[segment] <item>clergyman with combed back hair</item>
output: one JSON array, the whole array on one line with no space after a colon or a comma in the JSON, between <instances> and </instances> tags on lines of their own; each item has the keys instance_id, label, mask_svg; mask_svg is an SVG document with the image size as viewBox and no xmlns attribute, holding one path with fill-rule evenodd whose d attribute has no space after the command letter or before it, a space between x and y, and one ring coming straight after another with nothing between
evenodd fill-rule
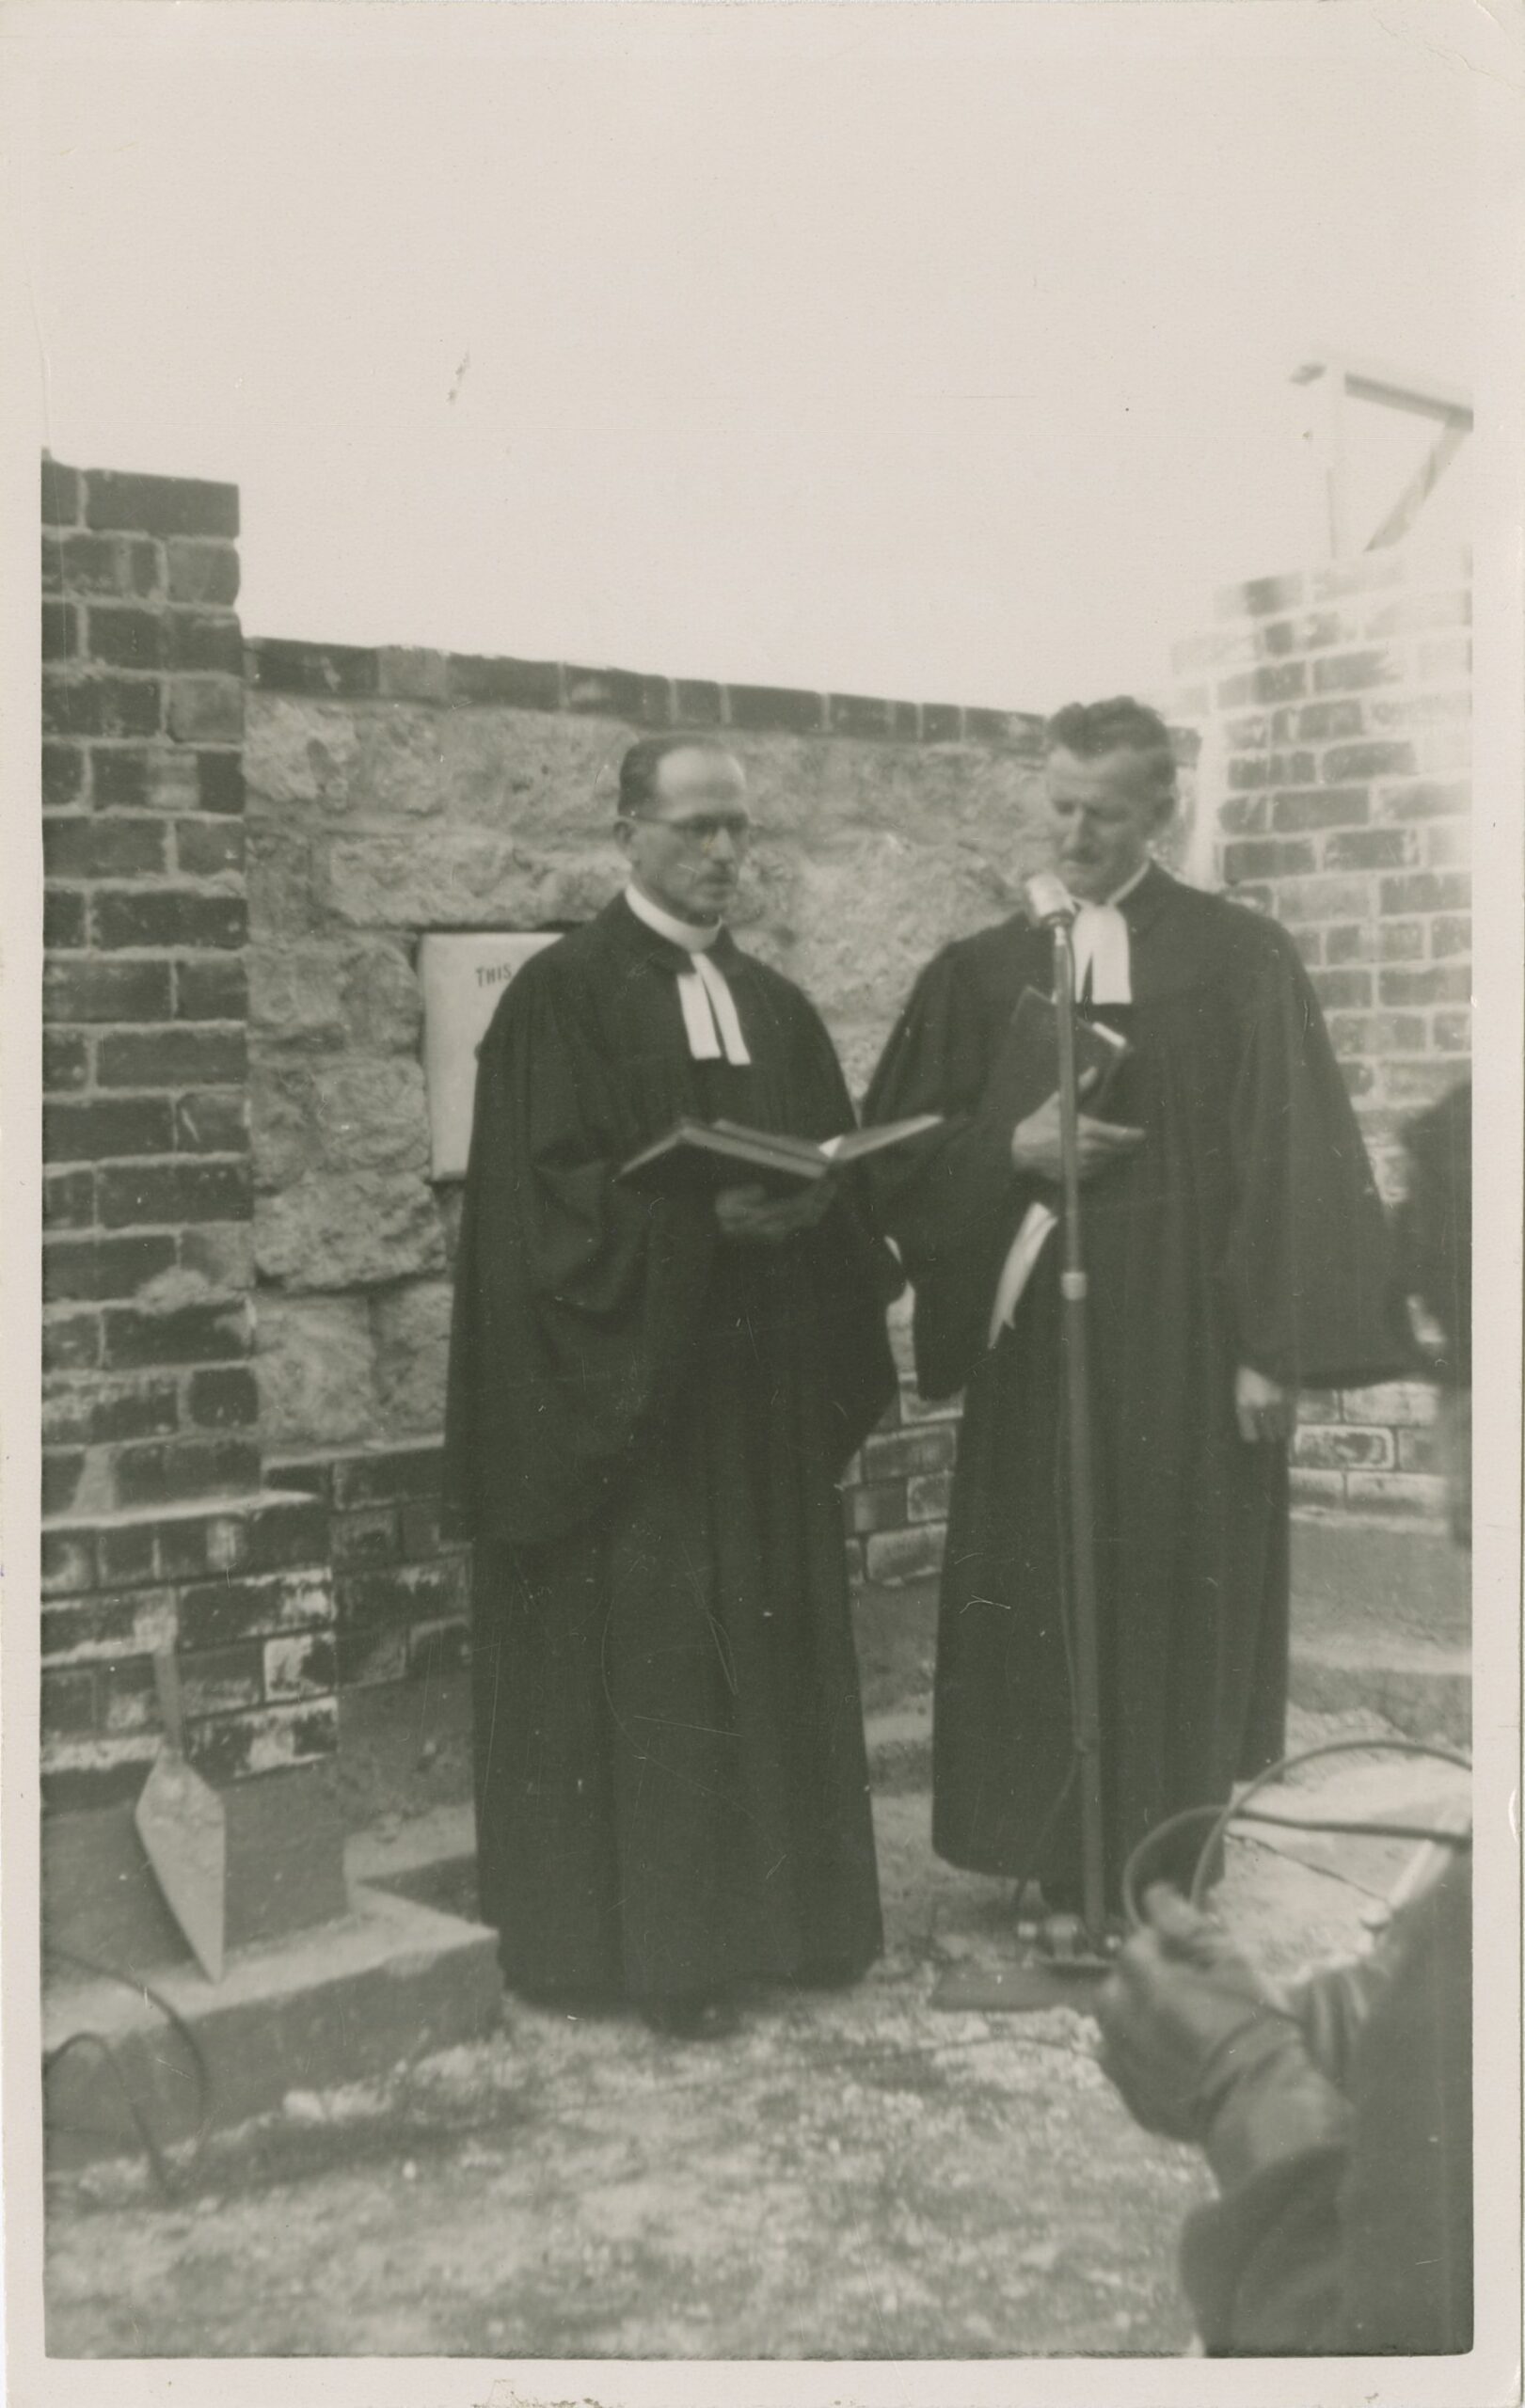
<instances>
[{"instance_id":1,"label":"clergyman with combed back hair","mask_svg":"<svg viewBox=\"0 0 1525 2408\"><path fill-rule=\"evenodd\" d=\"M739 1992L753 1981L851 1982L880 1953L882 1927L837 1478L896 1391L882 1309L899 1274L850 1190L832 1180L779 1199L745 1183L664 1194L621 1181L620 1167L686 1117L731 1120L821 1142L853 1126L852 1107L826 1029L800 989L739 948L726 931L749 834L743 770L717 738L680 734L640 739L623 756L616 831L629 881L596 919L533 957L505 993L482 1048L457 1272L446 1428L446 1497L474 1544L473 1652L479 1892L511 1987L543 2003L628 2002L667 2036L716 2037L735 2021Z\"/></svg>"},{"instance_id":2,"label":"clergyman with combed back hair","mask_svg":"<svg viewBox=\"0 0 1525 2408\"><path fill-rule=\"evenodd\" d=\"M1080 1010L1122 1036L1130 1049L1099 1110L1082 1111L1079 1136L1091 1383L1109 1906L1127 1853L1147 1830L1179 1809L1216 1801L1281 1752L1288 1666L1289 1440L1299 1387L1362 1385L1398 1370L1384 1298L1385 1231L1370 1168L1318 1005L1291 937L1263 914L1177 881L1152 855L1176 807L1170 732L1155 712L1125 697L1060 709L1044 730L1046 818L1056 868L1071 891ZM944 1567L935 1687L934 1846L957 1866L1039 1881L1051 1909L1082 1905L1069 1664L1056 1101L1010 1127L987 1103L987 1086L1022 990L1053 991L1053 933L1021 915L948 945L922 974L881 1061L866 1109L870 1120L940 1110L946 1123L913 1158L881 1157L875 1184L915 1292L914 1352L924 1396L966 1393Z\"/></svg>"}]
</instances>

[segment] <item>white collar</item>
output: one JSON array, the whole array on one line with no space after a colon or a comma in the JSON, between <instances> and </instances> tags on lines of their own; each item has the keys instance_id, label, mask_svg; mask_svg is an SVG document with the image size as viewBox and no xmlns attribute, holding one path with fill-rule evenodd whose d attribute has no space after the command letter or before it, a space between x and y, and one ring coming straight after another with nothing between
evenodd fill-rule
<instances>
[{"instance_id":1,"label":"white collar","mask_svg":"<svg viewBox=\"0 0 1525 2408\"><path fill-rule=\"evenodd\" d=\"M666 911L647 895L632 879L625 889L625 900L636 917L654 932L691 954L701 954L712 947L723 930L720 921L707 926L690 924Z\"/></svg>"}]
</instances>

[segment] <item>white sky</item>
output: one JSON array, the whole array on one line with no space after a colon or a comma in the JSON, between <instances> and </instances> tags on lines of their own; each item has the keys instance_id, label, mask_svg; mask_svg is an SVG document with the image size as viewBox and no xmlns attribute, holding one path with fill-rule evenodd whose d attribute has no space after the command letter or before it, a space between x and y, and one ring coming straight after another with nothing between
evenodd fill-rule
<instances>
[{"instance_id":1,"label":"white sky","mask_svg":"<svg viewBox=\"0 0 1525 2408\"><path fill-rule=\"evenodd\" d=\"M1322 523L1294 366L1321 342L1466 386L1475 366L1472 73L1454 49L1418 40L1413 2L1104 7L293 8L265 5L21 9L8 22L42 38L34 293L43 437L65 461L237 480L244 491L244 623L249 633L398 642L1027 708L1160 681L1171 641L1194 630L1214 584L1307 559Z\"/></svg>"}]
</instances>

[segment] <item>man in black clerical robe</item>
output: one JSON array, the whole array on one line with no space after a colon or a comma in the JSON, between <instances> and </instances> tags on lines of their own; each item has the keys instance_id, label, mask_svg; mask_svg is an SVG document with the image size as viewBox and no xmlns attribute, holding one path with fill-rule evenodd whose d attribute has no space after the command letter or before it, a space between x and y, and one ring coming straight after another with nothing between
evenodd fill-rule
<instances>
[{"instance_id":1,"label":"man in black clerical robe","mask_svg":"<svg viewBox=\"0 0 1525 2408\"><path fill-rule=\"evenodd\" d=\"M717 1117L819 1140L852 1126L852 1107L826 1029L799 989L738 948L723 927L747 835L742 771L713 741L648 738L622 767L619 832L631 883L598 917L532 958L504 996L483 1046L459 1250L447 1417L446 1495L475 1543L473 1666L480 1893L510 1985L526 1993L630 1999L661 2029L704 2035L734 2021L733 1988L752 1980L848 1981L877 1957L882 1939L838 1478L895 1391L882 1310L899 1275L845 1183L822 1182L799 1200L768 1202L755 1187L652 1195L615 1173L683 1116Z\"/></svg>"},{"instance_id":2,"label":"man in black clerical robe","mask_svg":"<svg viewBox=\"0 0 1525 2408\"><path fill-rule=\"evenodd\" d=\"M1384 1296L1386 1233L1366 1155L1311 988L1290 937L1268 917L1175 881L1148 852L1174 805L1168 731L1153 713L1126 702L1069 708L1049 724L1045 773L1056 863L1080 907L1073 933L1085 1008L1131 1048L1096 1117L1083 1111L1080 1130L1094 1452L1106 1868L1113 1908L1124 1856L1150 1827L1181 1808L1215 1801L1281 1751L1288 1660L1288 1441L1299 1386L1359 1385L1398 1368ZM929 1398L966 1391L943 1576L934 1715L934 1846L960 1867L1040 1881L1051 1908L1080 1904L1078 1788L1073 1773L1057 1204L1056 1108L1052 1102L1013 1130L987 1103L987 1087L1020 993L1053 989L1053 934L1021 915L944 949L923 974L883 1054L865 1111L869 1121L940 1110L945 1127L875 1165L880 1208L914 1288L917 1377Z\"/></svg>"}]
</instances>

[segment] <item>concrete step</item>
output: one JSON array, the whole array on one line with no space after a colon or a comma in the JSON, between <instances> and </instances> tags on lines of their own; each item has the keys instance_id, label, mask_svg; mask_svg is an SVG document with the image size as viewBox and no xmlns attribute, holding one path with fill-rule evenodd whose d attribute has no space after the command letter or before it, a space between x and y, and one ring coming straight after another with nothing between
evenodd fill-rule
<instances>
[{"instance_id":1,"label":"concrete step","mask_svg":"<svg viewBox=\"0 0 1525 2408\"><path fill-rule=\"evenodd\" d=\"M1463 1747L1469 1745L1471 1723L1471 1675L1469 1652L1466 1647L1436 1645L1418 1640L1332 1635L1295 1640L1291 1660L1290 1695L1294 1703L1330 1714L1358 1709L1377 1713L1407 1736L1439 1739Z\"/></svg>"},{"instance_id":2,"label":"concrete step","mask_svg":"<svg viewBox=\"0 0 1525 2408\"><path fill-rule=\"evenodd\" d=\"M495 1935L477 1925L387 1890L361 1884L353 1890L347 1917L230 1956L223 1981L212 1985L193 1967L172 1967L147 1977L193 2032L205 2064L208 2121L220 2130L273 2111L292 2089L316 2090L382 2073L411 2056L483 2036L497 2025L502 2008ZM83 1977L48 1988L42 2004L45 2057L76 2039L48 2074L45 2121L47 2165L57 2172L141 2145L121 2090L124 2083L162 2147L190 2138L202 2109L202 2086L186 2041L143 1991L118 1981Z\"/></svg>"},{"instance_id":3,"label":"concrete step","mask_svg":"<svg viewBox=\"0 0 1525 2408\"><path fill-rule=\"evenodd\" d=\"M1293 1517L1291 1543L1291 1579L1294 1634L1299 1640L1366 1640L1377 1651L1388 1652L1395 1641L1418 1640L1459 1649L1469 1645L1471 1627L1470 1558L1445 1532L1421 1524L1403 1525L1355 1516L1308 1513Z\"/></svg>"}]
</instances>

